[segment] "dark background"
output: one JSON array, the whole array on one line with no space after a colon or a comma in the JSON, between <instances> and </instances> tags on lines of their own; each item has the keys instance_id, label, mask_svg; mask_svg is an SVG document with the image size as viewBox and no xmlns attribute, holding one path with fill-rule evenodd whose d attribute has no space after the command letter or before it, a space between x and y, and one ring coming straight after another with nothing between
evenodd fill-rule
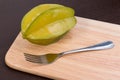
<instances>
[{"instance_id":1,"label":"dark background","mask_svg":"<svg viewBox=\"0 0 120 80\"><path fill-rule=\"evenodd\" d=\"M47 78L41 77L29 74L14 70L6 66L5 61L4 63L4 58L7 51L16 37L20 30L20 25L22 17L26 14L25 13L29 11L33 7L43 3L57 3L61 4L74 8L76 13L74 14L77 16L93 19L108 22L113 23L120 24L120 0L0 0L0 80L50 80Z\"/></svg>"}]
</instances>

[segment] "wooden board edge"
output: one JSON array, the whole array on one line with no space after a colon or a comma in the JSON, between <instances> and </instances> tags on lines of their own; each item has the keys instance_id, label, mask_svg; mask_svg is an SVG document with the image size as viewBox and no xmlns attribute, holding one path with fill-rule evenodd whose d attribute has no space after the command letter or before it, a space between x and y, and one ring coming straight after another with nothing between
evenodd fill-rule
<instances>
[{"instance_id":1,"label":"wooden board edge","mask_svg":"<svg viewBox=\"0 0 120 80\"><path fill-rule=\"evenodd\" d=\"M61 80L62 79L57 77L44 74L40 74L40 75L35 72L29 71L31 70L26 70L26 71L22 69L22 68L12 64L11 62L7 60L8 54L9 54L11 53L7 53L5 57L5 62L8 67L19 71L21 72L25 72L25 73L34 75L39 76L45 77L48 78L57 80ZM8 49L8 51L9 51L9 50ZM54 77L54 78L53 79L53 77Z\"/></svg>"},{"instance_id":2,"label":"wooden board edge","mask_svg":"<svg viewBox=\"0 0 120 80\"><path fill-rule=\"evenodd\" d=\"M93 19L87 18L76 16L75 16L77 20L79 17L80 20L85 21L86 20L92 22L101 23L106 24L115 25L119 28L120 28L120 24L117 24L104 21Z\"/></svg>"}]
</instances>

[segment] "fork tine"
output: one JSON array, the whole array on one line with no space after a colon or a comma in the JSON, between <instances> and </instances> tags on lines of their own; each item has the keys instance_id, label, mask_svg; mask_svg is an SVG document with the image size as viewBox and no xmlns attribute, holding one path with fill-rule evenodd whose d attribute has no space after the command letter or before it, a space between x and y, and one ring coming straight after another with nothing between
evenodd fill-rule
<instances>
[{"instance_id":1,"label":"fork tine","mask_svg":"<svg viewBox=\"0 0 120 80\"><path fill-rule=\"evenodd\" d=\"M26 53L24 53L25 59L28 61L36 63L41 63L41 59L39 55L34 55Z\"/></svg>"},{"instance_id":2,"label":"fork tine","mask_svg":"<svg viewBox=\"0 0 120 80\"><path fill-rule=\"evenodd\" d=\"M39 63L45 64L48 63L48 62L45 55L34 55L26 53L24 53L25 59L30 62Z\"/></svg>"},{"instance_id":3,"label":"fork tine","mask_svg":"<svg viewBox=\"0 0 120 80\"><path fill-rule=\"evenodd\" d=\"M25 57L30 58L28 57L35 59L37 59L41 56L37 55L34 55L26 53L24 53Z\"/></svg>"}]
</instances>

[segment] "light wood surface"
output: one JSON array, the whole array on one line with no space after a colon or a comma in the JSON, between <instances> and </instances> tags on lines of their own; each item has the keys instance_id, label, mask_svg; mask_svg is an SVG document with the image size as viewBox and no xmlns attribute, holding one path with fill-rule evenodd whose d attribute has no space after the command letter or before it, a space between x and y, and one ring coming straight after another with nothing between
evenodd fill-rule
<instances>
[{"instance_id":1,"label":"light wood surface","mask_svg":"<svg viewBox=\"0 0 120 80\"><path fill-rule=\"evenodd\" d=\"M22 39L21 34L19 34L8 51L5 58L5 61L8 66L14 69L29 73L54 79L67 80L119 80L120 78L120 25L113 24L109 23L102 22L89 19L81 18L82 17L77 17L77 22L78 20L76 27L74 28L66 35L61 40L56 43L52 44L48 46L43 46L32 44L26 40ZM42 65L29 62L25 61L23 54L25 52L35 54L44 54L50 52L60 52L73 49L79 48L95 44L107 40L111 40L114 42L115 46L113 49L98 51L89 52L85 52L67 55L59 59L55 62L51 64L47 65Z\"/></svg>"}]
</instances>

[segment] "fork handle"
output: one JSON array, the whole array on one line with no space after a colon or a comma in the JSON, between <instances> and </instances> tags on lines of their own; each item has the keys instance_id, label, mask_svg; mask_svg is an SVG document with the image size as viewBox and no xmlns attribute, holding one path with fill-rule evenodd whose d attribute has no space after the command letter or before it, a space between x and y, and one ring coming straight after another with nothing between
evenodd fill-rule
<instances>
[{"instance_id":1,"label":"fork handle","mask_svg":"<svg viewBox=\"0 0 120 80\"><path fill-rule=\"evenodd\" d=\"M74 53L78 52L89 51L93 51L100 50L109 49L114 47L114 45L112 41L106 41L92 46L90 46L83 48L76 49L68 51L62 52L62 55Z\"/></svg>"}]
</instances>

